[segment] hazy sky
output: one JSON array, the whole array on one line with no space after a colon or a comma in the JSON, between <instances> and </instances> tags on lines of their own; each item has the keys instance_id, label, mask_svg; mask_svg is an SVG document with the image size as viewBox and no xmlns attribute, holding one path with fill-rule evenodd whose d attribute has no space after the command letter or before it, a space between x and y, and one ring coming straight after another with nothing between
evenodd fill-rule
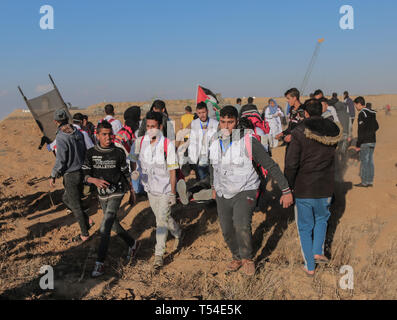
<instances>
[{"instance_id":1,"label":"hazy sky","mask_svg":"<svg viewBox=\"0 0 397 320\"><path fill-rule=\"evenodd\" d=\"M196 84L201 84L226 96L280 96L288 87L300 86L318 38L325 38L307 90L322 88L327 94L346 89L353 93L396 93L397 21L397 0L371 0L335 1L331 0L225 1L158 0L134 1L18 0L0 0L0 120L15 108L26 107L16 88L21 85L27 98L33 98L49 89L48 73L52 74L65 100L82 107L102 101L124 101L145 100L157 96L167 99L180 98L195 98ZM346 4L354 7L354 30L343 30L339 28L340 7ZM54 7L54 30L40 30L40 6L47 4Z\"/></svg>"}]
</instances>

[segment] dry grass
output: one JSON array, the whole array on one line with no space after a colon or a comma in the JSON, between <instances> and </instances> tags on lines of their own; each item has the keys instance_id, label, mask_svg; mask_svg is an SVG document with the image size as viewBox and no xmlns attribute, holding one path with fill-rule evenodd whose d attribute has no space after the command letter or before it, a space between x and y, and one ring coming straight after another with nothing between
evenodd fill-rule
<instances>
[{"instance_id":1,"label":"dry grass","mask_svg":"<svg viewBox=\"0 0 397 320\"><path fill-rule=\"evenodd\" d=\"M150 263L146 262L120 270L121 279L125 281L131 281L135 284L142 284L136 292L141 299L173 299L177 298L186 299L203 299L228 300L233 299L250 300L275 299L279 300L290 299L396 299L396 274L394 270L397 254L397 247L394 242L390 246L389 250L383 253L372 253L369 259L358 269L359 260L354 257L354 251L360 228L356 227L348 227L342 228L336 233L332 248L332 257L330 263L326 266L318 266L316 276L312 279L306 277L301 270L302 260L295 223L291 223L285 232L276 249L265 264L259 264L256 276L249 278L238 272L228 275L201 271L189 272L174 272L170 270L156 274L152 273ZM351 265L354 269L354 290L344 290L339 287L339 280L343 275L339 271L342 265ZM381 225L381 221L375 220L362 227L367 229L371 238L376 237L379 230L376 226ZM114 296L120 288L116 287L107 294Z\"/></svg>"},{"instance_id":2,"label":"dry grass","mask_svg":"<svg viewBox=\"0 0 397 320\"><path fill-rule=\"evenodd\" d=\"M110 277L94 282L88 276L95 258L92 252L92 247L79 249L61 248L55 254L48 241L48 234L38 238L31 235L10 240L10 231L2 226L0 237L0 294L7 292L7 297L30 299L40 298L45 299L64 298L71 299L205 299L225 300L298 299L397 299L397 275L396 268L397 246L396 241L392 241L385 252L376 251L373 246L381 232L385 222L378 218L374 218L357 225L338 224L332 243L330 263L326 266L318 266L315 278L308 278L302 271L302 257L295 223L291 222L282 233L270 254L257 263L257 274L249 278L239 272L227 275L212 268L225 264L228 258L217 222L206 222L207 233L201 234L197 240L188 248L183 249L160 273L153 273L151 260L140 260L134 265L126 265L118 258L114 258L110 255L108 265ZM40 267L47 264L54 266L58 290L53 293L43 292L38 289ZM354 270L354 290L344 290L340 288L339 281L342 276L339 272L342 265L351 265ZM277 230L273 227L264 234L259 252L272 241L271 235ZM14 211L4 203L0 207L9 218L13 212L18 212L20 204L17 198L13 204L18 210ZM365 258L356 256L356 248L360 244L368 248L368 254ZM68 234L69 227L64 227L54 233ZM203 244L209 244L203 251Z\"/></svg>"}]
</instances>

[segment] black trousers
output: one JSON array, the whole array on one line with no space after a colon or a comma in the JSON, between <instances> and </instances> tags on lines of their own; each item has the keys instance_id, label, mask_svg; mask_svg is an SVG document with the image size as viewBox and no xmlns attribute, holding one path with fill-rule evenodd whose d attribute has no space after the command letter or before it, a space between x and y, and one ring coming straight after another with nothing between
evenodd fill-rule
<instances>
[{"instance_id":1,"label":"black trousers","mask_svg":"<svg viewBox=\"0 0 397 320\"><path fill-rule=\"evenodd\" d=\"M244 191L239 193L229 200L223 197L216 197L216 199L218 214L220 224L224 238L233 256L233 260L249 259L253 259L252 238L252 232L251 225L253 212L256 206L256 198L257 190L253 190L249 191Z\"/></svg>"},{"instance_id":2,"label":"black trousers","mask_svg":"<svg viewBox=\"0 0 397 320\"><path fill-rule=\"evenodd\" d=\"M63 183L65 191L62 199L65 205L71 210L79 225L83 236L88 236L89 220L88 215L84 213L82 207L81 198L83 186L82 175L81 171L73 171L75 172L65 173L63 177Z\"/></svg>"},{"instance_id":3,"label":"black trousers","mask_svg":"<svg viewBox=\"0 0 397 320\"><path fill-rule=\"evenodd\" d=\"M101 237L99 246L98 253L97 261L104 262L107 254L111 232L112 230L117 233L120 238L124 240L129 247L133 246L135 244L135 240L128 233L120 224L117 218L117 213L124 195L120 195L104 199L99 198L100 203L103 211L104 216L100 227L100 231Z\"/></svg>"}]
</instances>

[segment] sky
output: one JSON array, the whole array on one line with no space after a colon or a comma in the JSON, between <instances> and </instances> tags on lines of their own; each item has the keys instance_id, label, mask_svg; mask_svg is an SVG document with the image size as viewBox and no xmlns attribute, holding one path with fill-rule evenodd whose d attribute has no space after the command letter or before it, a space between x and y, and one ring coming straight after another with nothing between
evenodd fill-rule
<instances>
[{"instance_id":1,"label":"sky","mask_svg":"<svg viewBox=\"0 0 397 320\"><path fill-rule=\"evenodd\" d=\"M197 85L200 84L227 97L250 96L282 96L286 89L300 86L313 53L317 39L325 37L305 94L321 87L327 94L348 90L353 94L397 93L396 79L397 73L397 44L395 40L397 28L397 1L393 0L326 0L280 0L276 1L230 0L195 1L189 0L147 1L123 0L106 1L48 0L1 0L0 8L0 120L17 108L27 108L16 86L20 85L28 98L33 98L51 89L48 73L52 75L65 101L81 108L104 101L142 101L157 97L165 99L195 99ZM351 5L354 10L354 30L341 30L339 21L343 15L338 12L343 5ZM44 15L39 12L42 5L51 5L54 10L54 30L41 30L39 21Z\"/></svg>"}]
</instances>

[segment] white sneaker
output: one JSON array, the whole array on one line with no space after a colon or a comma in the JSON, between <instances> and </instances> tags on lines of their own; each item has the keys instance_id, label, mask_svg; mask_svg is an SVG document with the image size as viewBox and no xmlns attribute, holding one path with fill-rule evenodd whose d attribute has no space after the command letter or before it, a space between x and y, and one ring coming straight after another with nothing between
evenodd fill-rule
<instances>
[{"instance_id":1,"label":"white sneaker","mask_svg":"<svg viewBox=\"0 0 397 320\"><path fill-rule=\"evenodd\" d=\"M104 263L102 263L97 261L95 265L94 270L92 272L91 276L94 278L98 277L104 274Z\"/></svg>"},{"instance_id":2,"label":"white sneaker","mask_svg":"<svg viewBox=\"0 0 397 320\"><path fill-rule=\"evenodd\" d=\"M137 241L135 241L134 245L131 247L129 247L126 259L127 259L128 263L129 262L135 257L137 252L140 245L141 244Z\"/></svg>"},{"instance_id":3,"label":"white sneaker","mask_svg":"<svg viewBox=\"0 0 397 320\"><path fill-rule=\"evenodd\" d=\"M180 198L180 200L183 205L185 205L189 204L189 197L186 190L186 182L182 179L178 181L177 184L176 188Z\"/></svg>"},{"instance_id":4,"label":"white sneaker","mask_svg":"<svg viewBox=\"0 0 397 320\"><path fill-rule=\"evenodd\" d=\"M163 265L163 257L161 256L157 256L156 254L154 261L153 267L155 270L159 270Z\"/></svg>"}]
</instances>

